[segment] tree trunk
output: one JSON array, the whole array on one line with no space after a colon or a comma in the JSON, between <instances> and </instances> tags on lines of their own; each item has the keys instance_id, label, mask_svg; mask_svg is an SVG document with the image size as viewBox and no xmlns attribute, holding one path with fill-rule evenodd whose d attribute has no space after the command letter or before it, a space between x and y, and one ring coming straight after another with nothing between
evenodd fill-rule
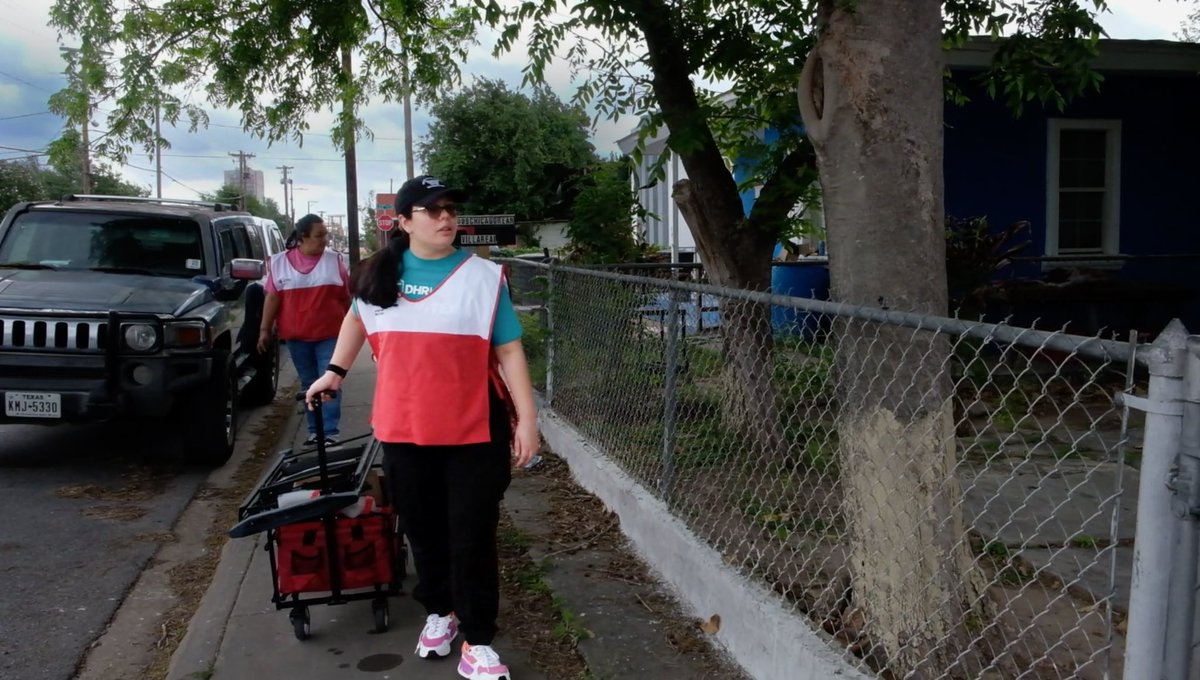
<instances>
[{"instance_id":1,"label":"tree trunk","mask_svg":"<svg viewBox=\"0 0 1200 680\"><path fill-rule=\"evenodd\" d=\"M849 525L855 606L863 613L877 666L887 666L900 676L962 675L970 638L967 627L982 606L983 580L973 568L961 510L961 494L954 473L956 447L948 366L949 340L934 333L858 321L838 323L839 430L844 508ZM823 0L819 40L805 65L798 94L806 128L817 154L830 246L833 299L849 304L945 315L947 302L943 224L943 101L940 0L858 0L854 4Z\"/></svg>"},{"instance_id":2,"label":"tree trunk","mask_svg":"<svg viewBox=\"0 0 1200 680\"><path fill-rule=\"evenodd\" d=\"M691 46L681 38L673 19L673 9L661 0L646 0L637 7L635 19L646 41L654 93L669 133L668 146L678 155L689 179L673 187L673 195L695 239L710 282L716 285L764 291L769 288L771 251L778 234L769 225L746 220L737 185L722 156L692 83L689 51ZM779 460L786 452L771 376L772 339L769 307L723 300L721 312L727 359L726 382L732 389L722 408L724 422L752 443L761 456Z\"/></svg>"},{"instance_id":3,"label":"tree trunk","mask_svg":"<svg viewBox=\"0 0 1200 680\"><path fill-rule=\"evenodd\" d=\"M767 461L782 461L788 452L775 386L772 381L773 369L773 332L768 305L724 298L721 302L723 345L726 361L723 371L723 380L729 398L723 401L722 418L725 427L752 444L759 457ZM674 185L672 196L694 235L709 279L713 284L762 291L770 288L770 254L775 238L772 234L731 228L743 219L739 212L737 220L722 223L701 205L691 180L681 180Z\"/></svg>"}]
</instances>

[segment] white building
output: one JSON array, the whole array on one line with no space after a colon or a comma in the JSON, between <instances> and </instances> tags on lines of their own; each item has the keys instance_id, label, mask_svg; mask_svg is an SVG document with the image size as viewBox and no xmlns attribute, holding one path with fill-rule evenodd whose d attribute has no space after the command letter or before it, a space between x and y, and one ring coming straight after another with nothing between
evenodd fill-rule
<instances>
[{"instance_id":1,"label":"white building","mask_svg":"<svg viewBox=\"0 0 1200 680\"><path fill-rule=\"evenodd\" d=\"M672 153L660 171L665 176L650 184L650 178L663 153L668 152L666 147L667 129L661 126L656 135L645 140L641 163L633 169L631 181L639 202L648 214L636 225L638 239L672 252L672 262L680 261L679 253L683 254L683 261L698 261L694 237L681 212L671 196L674 184L688 176L678 155ZM819 203L807 205L799 201L790 212L791 217L807 216L815 233L824 233L824 218ZM616 142L623 153L629 156L637 146L640 128ZM760 184L740 190L744 207L748 213L762 188ZM795 243L816 247L823 236L811 236L792 238ZM740 182L731 159L725 157L726 165Z\"/></svg>"},{"instance_id":2,"label":"white building","mask_svg":"<svg viewBox=\"0 0 1200 680\"><path fill-rule=\"evenodd\" d=\"M659 134L645 141L641 163L633 169L631 180L640 204L647 213L636 226L638 239L670 251L674 262L680 261L679 253L695 254L696 250L694 238L681 212L670 196L674 183L687 177L678 155L672 154L665 167L665 177L648 186L653 169L666 149L666 128L660 128ZM636 148L640 132L637 130L616 142L623 153L629 155Z\"/></svg>"},{"instance_id":3,"label":"white building","mask_svg":"<svg viewBox=\"0 0 1200 680\"><path fill-rule=\"evenodd\" d=\"M264 175L261 170L253 170L247 166L244 179L245 194L249 196L252 196L261 202L265 197ZM231 169L224 171L224 185L231 186L239 189L243 187L243 178L239 176L239 169Z\"/></svg>"}]
</instances>

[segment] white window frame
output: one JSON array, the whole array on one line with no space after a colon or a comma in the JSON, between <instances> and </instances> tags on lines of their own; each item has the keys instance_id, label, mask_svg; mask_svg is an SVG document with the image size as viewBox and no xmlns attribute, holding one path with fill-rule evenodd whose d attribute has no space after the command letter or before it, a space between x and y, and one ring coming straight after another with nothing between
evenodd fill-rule
<instances>
[{"instance_id":1,"label":"white window frame","mask_svg":"<svg viewBox=\"0 0 1200 680\"><path fill-rule=\"evenodd\" d=\"M1116 119L1080 119L1050 118L1047 127L1047 176L1046 239L1044 252L1048 256L1077 254L1082 255L1115 255L1119 253L1120 235L1121 120ZM1063 249L1059 248L1060 144L1062 130L1107 130L1105 156L1105 195L1101 246L1100 250L1080 249ZM1086 263L1090 267L1120 267L1120 260L1090 260ZM1044 268L1062 267L1062 261L1045 261Z\"/></svg>"}]
</instances>

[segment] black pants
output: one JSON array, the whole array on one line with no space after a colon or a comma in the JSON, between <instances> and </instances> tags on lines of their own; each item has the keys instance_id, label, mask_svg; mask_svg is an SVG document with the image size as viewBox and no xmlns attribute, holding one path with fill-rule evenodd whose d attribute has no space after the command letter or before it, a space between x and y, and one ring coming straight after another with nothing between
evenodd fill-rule
<instances>
[{"instance_id":1,"label":"black pants","mask_svg":"<svg viewBox=\"0 0 1200 680\"><path fill-rule=\"evenodd\" d=\"M491 423L492 442L458 446L423 446L401 443L383 443L385 473L392 500L407 536L419 581L411 594L430 613L444 616L454 611L460 622L460 629L469 645L490 645L496 633L499 604L499 572L497 548L498 506L511 480L511 430L502 409L498 410L494 396Z\"/></svg>"}]
</instances>

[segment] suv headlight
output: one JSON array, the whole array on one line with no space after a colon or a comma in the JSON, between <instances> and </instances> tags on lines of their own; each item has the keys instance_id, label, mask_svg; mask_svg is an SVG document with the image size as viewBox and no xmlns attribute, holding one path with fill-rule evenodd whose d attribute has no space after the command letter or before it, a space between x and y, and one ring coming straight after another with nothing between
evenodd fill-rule
<instances>
[{"instance_id":1,"label":"suv headlight","mask_svg":"<svg viewBox=\"0 0 1200 680\"><path fill-rule=\"evenodd\" d=\"M204 321L197 320L193 321L168 322L165 328L165 345L174 348L186 348L207 346L208 340L208 327Z\"/></svg>"},{"instance_id":2,"label":"suv headlight","mask_svg":"<svg viewBox=\"0 0 1200 680\"><path fill-rule=\"evenodd\" d=\"M159 338L159 334L158 330L154 325L139 323L126 324L123 328L123 336L126 346L133 351L144 352L151 350L157 345Z\"/></svg>"}]
</instances>

